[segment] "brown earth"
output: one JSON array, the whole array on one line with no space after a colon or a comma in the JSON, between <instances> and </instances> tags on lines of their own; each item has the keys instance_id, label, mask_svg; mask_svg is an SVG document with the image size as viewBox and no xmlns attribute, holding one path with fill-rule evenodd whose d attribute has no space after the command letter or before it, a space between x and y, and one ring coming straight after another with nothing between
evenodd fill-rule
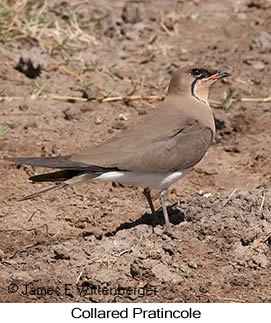
<instances>
[{"instance_id":1,"label":"brown earth","mask_svg":"<svg viewBox=\"0 0 271 323\"><path fill-rule=\"evenodd\" d=\"M271 302L270 270L271 266L271 196L270 192L271 120L271 100L261 100L270 96L271 78L271 2L267 0L187 1L102 0L84 1L32 1L26 2L1 0L4 9L0 13L0 58L0 156L51 156L79 150L91 144L100 142L125 128L154 108L158 101L149 99L102 102L104 98L136 95L147 96L160 96L164 94L172 71L189 63L201 66L206 64L233 72L233 77L213 86L210 97L216 118L217 130L216 143L211 147L202 162L188 175L171 188L168 199L174 238L163 234L163 218L161 213L155 218L151 215L144 197L139 189L107 183L101 184L90 183L47 194L33 200L18 203L15 199L48 186L29 183L27 179L35 171L29 167L19 167L0 159L0 262L1 302L12 302ZM156 207L159 207L158 192L153 192ZM250 102L244 98L259 98ZM28 295L23 295L27 284Z\"/></svg>"}]
</instances>

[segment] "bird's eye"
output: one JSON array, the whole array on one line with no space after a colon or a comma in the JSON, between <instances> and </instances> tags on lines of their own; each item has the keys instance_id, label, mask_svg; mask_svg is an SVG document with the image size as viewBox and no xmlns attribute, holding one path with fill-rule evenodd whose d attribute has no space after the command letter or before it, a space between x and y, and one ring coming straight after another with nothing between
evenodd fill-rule
<instances>
[{"instance_id":1,"label":"bird's eye","mask_svg":"<svg viewBox=\"0 0 271 323\"><path fill-rule=\"evenodd\" d=\"M199 69L192 69L190 73L193 77L198 78L200 78L202 75L202 71Z\"/></svg>"}]
</instances>

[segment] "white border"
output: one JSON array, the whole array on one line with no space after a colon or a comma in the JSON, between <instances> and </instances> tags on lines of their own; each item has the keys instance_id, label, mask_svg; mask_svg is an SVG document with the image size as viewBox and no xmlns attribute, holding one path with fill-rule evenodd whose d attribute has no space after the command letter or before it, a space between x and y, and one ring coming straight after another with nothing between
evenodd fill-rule
<instances>
[{"instance_id":1,"label":"white border","mask_svg":"<svg viewBox=\"0 0 271 323\"><path fill-rule=\"evenodd\" d=\"M270 322L271 304L238 304L234 303L226 304L199 304L195 303L191 304L185 303L132 303L101 303L97 304L91 303L56 303L58 304L24 303L17 304L11 303L0 304L1 322L23 322L32 323L37 322L41 323L45 322L48 323L63 322L67 323L72 322L115 322L124 321L149 322L163 321L182 322L227 323L236 322L241 323ZM190 308L190 314L198 310L201 314L199 318L153 318L149 318L148 315L157 313L161 313L167 311L172 311L177 317L182 310L184 314L188 312ZM111 315L118 316L118 311L122 311L122 317L127 312L129 318L115 318L111 317L107 319L97 318L72 318L72 310L75 316L89 315L89 313L104 313L100 311L116 311ZM144 318L140 311L147 311ZM135 318L132 316L135 310L137 314Z\"/></svg>"}]
</instances>

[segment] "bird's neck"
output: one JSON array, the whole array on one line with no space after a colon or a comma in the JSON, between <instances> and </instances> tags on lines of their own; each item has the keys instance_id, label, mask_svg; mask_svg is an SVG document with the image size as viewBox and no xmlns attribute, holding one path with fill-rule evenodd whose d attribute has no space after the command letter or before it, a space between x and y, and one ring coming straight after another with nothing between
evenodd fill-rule
<instances>
[{"instance_id":1,"label":"bird's neck","mask_svg":"<svg viewBox=\"0 0 271 323\"><path fill-rule=\"evenodd\" d=\"M192 93L191 93L193 98L194 98L205 104L209 105L208 100L208 93L209 91L204 88L199 87L195 86L192 89Z\"/></svg>"}]
</instances>

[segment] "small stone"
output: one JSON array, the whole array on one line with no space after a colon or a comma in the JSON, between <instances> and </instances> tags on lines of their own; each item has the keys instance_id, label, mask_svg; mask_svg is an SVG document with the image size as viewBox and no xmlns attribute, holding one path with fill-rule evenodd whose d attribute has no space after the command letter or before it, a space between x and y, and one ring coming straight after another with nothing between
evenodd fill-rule
<instances>
[{"instance_id":1,"label":"small stone","mask_svg":"<svg viewBox=\"0 0 271 323\"><path fill-rule=\"evenodd\" d=\"M153 230L154 230L154 232L156 235L161 236L162 235L164 231L163 227L159 226L155 226Z\"/></svg>"},{"instance_id":2,"label":"small stone","mask_svg":"<svg viewBox=\"0 0 271 323\"><path fill-rule=\"evenodd\" d=\"M77 223L74 225L74 226L79 229L85 229L85 224L81 222Z\"/></svg>"},{"instance_id":3,"label":"small stone","mask_svg":"<svg viewBox=\"0 0 271 323\"><path fill-rule=\"evenodd\" d=\"M141 115L146 115L147 114L146 110L142 108L139 108L137 109L138 115L143 116Z\"/></svg>"},{"instance_id":4,"label":"small stone","mask_svg":"<svg viewBox=\"0 0 271 323\"><path fill-rule=\"evenodd\" d=\"M29 108L30 107L26 104L21 104L23 105L19 105L18 107L20 111L27 111Z\"/></svg>"},{"instance_id":5,"label":"small stone","mask_svg":"<svg viewBox=\"0 0 271 323\"><path fill-rule=\"evenodd\" d=\"M256 61L252 64L255 69L260 70L264 70L265 69L265 65L262 61L258 60L259 61Z\"/></svg>"},{"instance_id":6,"label":"small stone","mask_svg":"<svg viewBox=\"0 0 271 323\"><path fill-rule=\"evenodd\" d=\"M26 129L26 130L30 128L37 128L37 123L34 121L29 121L24 125L24 129Z\"/></svg>"},{"instance_id":7,"label":"small stone","mask_svg":"<svg viewBox=\"0 0 271 323\"><path fill-rule=\"evenodd\" d=\"M70 259L70 255L68 253L65 249L60 247L56 247L53 251L54 251L55 255L53 258L55 259L68 260Z\"/></svg>"},{"instance_id":8,"label":"small stone","mask_svg":"<svg viewBox=\"0 0 271 323\"><path fill-rule=\"evenodd\" d=\"M77 119L79 119L80 114L80 110L79 110L76 108L69 108L63 111L64 115L64 119L69 121Z\"/></svg>"},{"instance_id":9,"label":"small stone","mask_svg":"<svg viewBox=\"0 0 271 323\"><path fill-rule=\"evenodd\" d=\"M128 114L121 113L120 115L119 113L119 119L123 121L127 121L128 119Z\"/></svg>"},{"instance_id":10,"label":"small stone","mask_svg":"<svg viewBox=\"0 0 271 323\"><path fill-rule=\"evenodd\" d=\"M5 254L4 253L2 249L0 249L0 262L2 260Z\"/></svg>"},{"instance_id":11,"label":"small stone","mask_svg":"<svg viewBox=\"0 0 271 323\"><path fill-rule=\"evenodd\" d=\"M208 292L208 288L201 286L200 285L199 291L202 293L207 293Z\"/></svg>"},{"instance_id":12,"label":"small stone","mask_svg":"<svg viewBox=\"0 0 271 323\"><path fill-rule=\"evenodd\" d=\"M58 153L58 148L56 144L53 144L51 151L52 151L52 154L57 155Z\"/></svg>"},{"instance_id":13,"label":"small stone","mask_svg":"<svg viewBox=\"0 0 271 323\"><path fill-rule=\"evenodd\" d=\"M138 264L136 264L134 263L130 265L130 272L132 276L133 277L140 276L140 269Z\"/></svg>"},{"instance_id":14,"label":"small stone","mask_svg":"<svg viewBox=\"0 0 271 323\"><path fill-rule=\"evenodd\" d=\"M117 121L112 124L112 128L118 130L125 129L127 128L125 124L122 122Z\"/></svg>"},{"instance_id":15,"label":"small stone","mask_svg":"<svg viewBox=\"0 0 271 323\"><path fill-rule=\"evenodd\" d=\"M96 100L99 96L99 92L97 90L93 89L86 88L88 89L84 89L82 92L82 97L89 100Z\"/></svg>"},{"instance_id":16,"label":"small stone","mask_svg":"<svg viewBox=\"0 0 271 323\"><path fill-rule=\"evenodd\" d=\"M169 267L163 264L159 263L152 267L152 271L156 278L167 283L178 284L180 284L183 280L182 276L176 273L171 271Z\"/></svg>"},{"instance_id":17,"label":"small stone","mask_svg":"<svg viewBox=\"0 0 271 323\"><path fill-rule=\"evenodd\" d=\"M241 240L242 247L243 246L247 246L252 243L253 243L257 236L257 234L256 230L251 229L244 233L240 240Z\"/></svg>"},{"instance_id":18,"label":"small stone","mask_svg":"<svg viewBox=\"0 0 271 323\"><path fill-rule=\"evenodd\" d=\"M9 260L5 262L9 263L8 264L13 266L17 265L18 262L16 260L12 259Z\"/></svg>"},{"instance_id":19,"label":"small stone","mask_svg":"<svg viewBox=\"0 0 271 323\"><path fill-rule=\"evenodd\" d=\"M203 197L208 198L212 196L212 193L207 193L203 194Z\"/></svg>"},{"instance_id":20,"label":"small stone","mask_svg":"<svg viewBox=\"0 0 271 323\"><path fill-rule=\"evenodd\" d=\"M103 119L101 116L97 116L95 119L95 124L98 125L102 123Z\"/></svg>"},{"instance_id":21,"label":"small stone","mask_svg":"<svg viewBox=\"0 0 271 323\"><path fill-rule=\"evenodd\" d=\"M183 250L181 246L178 246L177 251L177 253L182 254Z\"/></svg>"},{"instance_id":22,"label":"small stone","mask_svg":"<svg viewBox=\"0 0 271 323\"><path fill-rule=\"evenodd\" d=\"M169 244L164 244L163 246L163 250L171 256L175 255L174 254L174 247L173 247Z\"/></svg>"},{"instance_id":23,"label":"small stone","mask_svg":"<svg viewBox=\"0 0 271 323\"><path fill-rule=\"evenodd\" d=\"M136 24L137 23L141 21L140 12L138 6L134 5L133 5L129 3L129 5L126 5L123 7L121 17L124 23Z\"/></svg>"},{"instance_id":24,"label":"small stone","mask_svg":"<svg viewBox=\"0 0 271 323\"><path fill-rule=\"evenodd\" d=\"M198 265L194 262L190 262L189 261L188 266L193 269L197 269L198 267Z\"/></svg>"}]
</instances>

